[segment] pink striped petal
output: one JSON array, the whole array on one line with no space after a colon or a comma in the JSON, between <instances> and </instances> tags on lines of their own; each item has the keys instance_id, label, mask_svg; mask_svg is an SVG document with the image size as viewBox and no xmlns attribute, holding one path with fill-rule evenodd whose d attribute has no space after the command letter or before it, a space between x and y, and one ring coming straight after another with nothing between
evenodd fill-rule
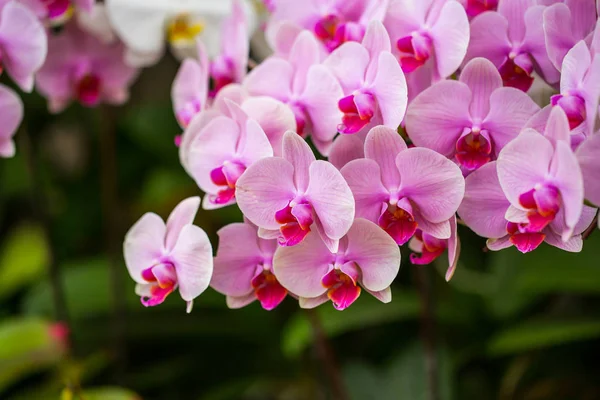
<instances>
[{"instance_id":1,"label":"pink striped petal","mask_svg":"<svg viewBox=\"0 0 600 400\"><path fill-rule=\"evenodd\" d=\"M188 198L180 202L171 213L167 221L166 226L165 248L169 251L172 250L176 243L182 229L185 225L193 224L196 214L200 205L200 197L197 196Z\"/></svg>"}]
</instances>

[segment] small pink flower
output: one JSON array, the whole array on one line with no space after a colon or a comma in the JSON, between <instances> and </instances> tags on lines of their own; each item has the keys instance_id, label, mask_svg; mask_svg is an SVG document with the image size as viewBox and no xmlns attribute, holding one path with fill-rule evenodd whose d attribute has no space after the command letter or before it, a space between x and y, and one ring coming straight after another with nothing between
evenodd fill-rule
<instances>
[{"instance_id":1,"label":"small pink flower","mask_svg":"<svg viewBox=\"0 0 600 400\"><path fill-rule=\"evenodd\" d=\"M37 90L48 99L50 111L56 113L61 111L74 99L78 101L84 106L93 107L103 102L114 104L122 104L127 100L129 95L128 88L137 76L137 70L126 65L123 60L124 48L120 43L106 44L90 34L83 31L75 24L68 24L60 34L50 37L48 58L36 76Z\"/></svg>"},{"instance_id":2,"label":"small pink flower","mask_svg":"<svg viewBox=\"0 0 600 400\"><path fill-rule=\"evenodd\" d=\"M363 288L382 302L387 303L391 301L391 293L390 286L399 271L401 257L399 249L395 242L384 232L373 223L363 219L356 219L347 233L340 241L339 249L332 253L317 234L311 233L302 243L293 247L281 247L276 251L274 259L274 271L282 285L300 297L300 306L304 308L314 308L330 299L337 310L343 310L350 306L359 296Z\"/></svg>"},{"instance_id":3,"label":"small pink flower","mask_svg":"<svg viewBox=\"0 0 600 400\"><path fill-rule=\"evenodd\" d=\"M570 132L567 117L561 108L553 107L543 136L533 129L526 129L500 152L497 164L499 182L511 206L507 212L506 219L518 225L520 232L540 233L546 226L552 224L554 231L560 234L565 243L573 236L575 228L582 215L584 191L582 174L577 159L571 150L570 141Z\"/></svg>"},{"instance_id":4,"label":"small pink flower","mask_svg":"<svg viewBox=\"0 0 600 400\"><path fill-rule=\"evenodd\" d=\"M141 296L142 304L147 307L161 304L169 294L178 289L181 296L187 303L187 313L191 311L193 302L209 285L213 270L212 248L205 231L192 224L200 203L200 197L192 197L182 201L172 212L166 223L155 213L147 213L131 227L126 235L124 243L124 253L126 265L130 275L136 283L136 293Z\"/></svg>"},{"instance_id":5,"label":"small pink flower","mask_svg":"<svg viewBox=\"0 0 600 400\"><path fill-rule=\"evenodd\" d=\"M235 193L237 182L249 166L261 159L273 156L273 151L265 133L258 123L249 117L237 104L227 100L228 115L222 115L216 110L207 110L196 117L187 129L184 134L180 149L180 159L185 169L203 191L207 193L203 202L203 209L215 209L236 203Z\"/></svg>"},{"instance_id":6,"label":"small pink flower","mask_svg":"<svg viewBox=\"0 0 600 400\"><path fill-rule=\"evenodd\" d=\"M277 237L281 246L293 246L301 242L311 230L315 229L330 248L336 251L339 239L345 235L350 227L354 218L354 201L350 189L338 170L328 162L316 160L308 144L294 132L286 132L283 141L283 157L272 157L259 160L249 167L237 182L236 195L239 207L247 218L263 230L261 237Z\"/></svg>"},{"instance_id":7,"label":"small pink flower","mask_svg":"<svg viewBox=\"0 0 600 400\"><path fill-rule=\"evenodd\" d=\"M528 95L514 88L502 87L502 77L491 62L482 58L477 58L470 61L465 67L458 81L448 80L438 82L417 96L410 105L406 117L406 126L407 132L415 145L430 148L451 159L455 159L467 173L496 158L504 146L516 137L525 124L540 109Z\"/></svg>"},{"instance_id":8,"label":"small pink flower","mask_svg":"<svg viewBox=\"0 0 600 400\"><path fill-rule=\"evenodd\" d=\"M44 27L30 9L15 0L0 2L0 74L4 69L8 74L19 86L24 91L31 92L34 84L34 75L43 64L47 54L47 37Z\"/></svg>"},{"instance_id":9,"label":"small pink flower","mask_svg":"<svg viewBox=\"0 0 600 400\"><path fill-rule=\"evenodd\" d=\"M218 231L219 239L219 245L214 262L214 271L210 286L227 296L227 303L230 308L240 308L256 300L260 302L262 307L267 310L272 310L282 302L288 293L286 289L281 286L273 272L273 256L278 246L276 239L262 239L257 235L258 227L248 222L227 225Z\"/></svg>"},{"instance_id":10,"label":"small pink flower","mask_svg":"<svg viewBox=\"0 0 600 400\"><path fill-rule=\"evenodd\" d=\"M345 95L338 102L338 106L343 115L341 123L337 128L339 132L346 134L353 134L359 132L366 132L371 127L381 124L396 129L400 124L404 116L408 99L406 81L403 72L395 58L390 52L391 48L389 37L382 23L377 21L372 21L369 25L366 33L361 43L351 42L346 43L331 53L324 63L330 69L340 82Z\"/></svg>"},{"instance_id":11,"label":"small pink flower","mask_svg":"<svg viewBox=\"0 0 600 400\"><path fill-rule=\"evenodd\" d=\"M353 192L356 203L356 216L378 223L400 246L409 241L418 229L439 239L449 239L452 233L450 220L454 215L462 199L464 192L464 181L460 169L451 161L430 149L422 148L408 148L398 133L392 129L385 127L375 127L368 133L364 147L365 158L351 161L342 168L341 172Z\"/></svg>"},{"instance_id":12,"label":"small pink flower","mask_svg":"<svg viewBox=\"0 0 600 400\"><path fill-rule=\"evenodd\" d=\"M533 82L532 74L534 70L549 84L555 84L560 79L560 75L548 57L544 39L543 16L545 7L531 0L498 0L498 11L485 12L474 18L471 23L471 36L465 62L477 57L487 58L499 69L504 85L517 88L523 91L527 91Z\"/></svg>"},{"instance_id":13,"label":"small pink flower","mask_svg":"<svg viewBox=\"0 0 600 400\"><path fill-rule=\"evenodd\" d=\"M15 146L12 138L16 132L23 118L23 105L21 100L18 95L8 88L3 85L0 85L0 115L2 119L0 125L0 157L12 157L15 153Z\"/></svg>"}]
</instances>

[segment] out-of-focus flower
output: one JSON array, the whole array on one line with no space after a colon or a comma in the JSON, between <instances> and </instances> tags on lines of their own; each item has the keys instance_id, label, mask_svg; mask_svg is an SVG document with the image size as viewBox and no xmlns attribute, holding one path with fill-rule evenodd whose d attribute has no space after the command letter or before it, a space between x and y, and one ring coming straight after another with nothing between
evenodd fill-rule
<instances>
[{"instance_id":1,"label":"out-of-focus flower","mask_svg":"<svg viewBox=\"0 0 600 400\"><path fill-rule=\"evenodd\" d=\"M131 227L125 238L124 247L125 262L130 275L136 283L136 292L145 306L154 306L162 303L169 294L178 289L181 296L187 303L187 313L191 311L194 298L200 295L209 285L213 270L212 246L205 232L193 224L194 219L200 203L200 197L192 197L182 201L172 212L166 223L155 213L147 213Z\"/></svg>"},{"instance_id":2,"label":"out-of-focus flower","mask_svg":"<svg viewBox=\"0 0 600 400\"><path fill-rule=\"evenodd\" d=\"M124 46L120 43L107 44L101 41L94 36L82 30L75 24L68 24L61 33L49 38L49 53L46 61L36 76L36 82L38 91L47 98L50 111L54 113L62 111L73 99L88 107L93 107L103 102L111 104L122 104L129 98L129 87L137 76L137 70L126 65L123 60L124 54Z\"/></svg>"},{"instance_id":3,"label":"out-of-focus flower","mask_svg":"<svg viewBox=\"0 0 600 400\"><path fill-rule=\"evenodd\" d=\"M34 84L34 75L43 64L47 54L47 36L44 28L36 16L29 8L15 0L0 1L0 74L4 69L8 74L19 86L24 91L31 92Z\"/></svg>"},{"instance_id":4,"label":"out-of-focus flower","mask_svg":"<svg viewBox=\"0 0 600 400\"><path fill-rule=\"evenodd\" d=\"M3 85L0 85L0 117L1 121L0 126L0 157L12 157L15 153L15 146L12 138L16 132L23 118L23 105L21 100L18 95L8 88Z\"/></svg>"},{"instance_id":5,"label":"out-of-focus flower","mask_svg":"<svg viewBox=\"0 0 600 400\"><path fill-rule=\"evenodd\" d=\"M507 144L500 153L497 163L498 177L503 191L511 206L506 214L506 219L516 225L521 233L539 233L549 224L565 243L573 236L575 228L582 215L584 194L583 178L577 159L571 149L569 124L564 111L558 107L553 107L543 135L530 128L523 130L516 139Z\"/></svg>"},{"instance_id":6,"label":"out-of-focus flower","mask_svg":"<svg viewBox=\"0 0 600 400\"><path fill-rule=\"evenodd\" d=\"M276 0L273 5L273 12L269 20L269 24L267 28L267 36L273 48L278 48L277 43L282 39L277 35L281 34L280 27L285 24L294 26L295 28L287 26L288 32L292 33L290 40L294 37L293 32L297 33L304 29L309 31L320 40L326 50L331 51L348 41L360 42L363 38L368 24L373 20L382 21L386 12L389 0L307 0L303 1L291 0Z\"/></svg>"},{"instance_id":7,"label":"out-of-focus flower","mask_svg":"<svg viewBox=\"0 0 600 400\"><path fill-rule=\"evenodd\" d=\"M237 182L236 195L239 207L248 219L263 230L259 234L263 237L277 237L281 246L292 246L302 242L308 233L315 228L328 247L337 252L339 241L348 231L353 221L355 208L352 193L346 182L338 170L328 162L316 160L309 146L300 136L293 132L286 132L283 141L283 157L264 158L251 165Z\"/></svg>"},{"instance_id":8,"label":"out-of-focus flower","mask_svg":"<svg viewBox=\"0 0 600 400\"><path fill-rule=\"evenodd\" d=\"M304 308L314 308L330 299L337 310L343 310L350 306L359 296L362 288L384 303L391 302L390 285L398 273L401 259L399 248L391 238L372 222L359 218L354 221L349 231L340 241L339 249L332 253L317 234L312 233L299 245L292 247L280 247L274 255L274 271L282 285L300 297L300 306Z\"/></svg>"},{"instance_id":9,"label":"out-of-focus flower","mask_svg":"<svg viewBox=\"0 0 600 400\"><path fill-rule=\"evenodd\" d=\"M425 265L431 263L440 256L447 250L449 266L445 275L446 281L450 281L455 271L458 261L460 249L460 244L457 231L457 225L456 216L452 216L449 221L451 230L451 236L447 239L440 239L419 229L415 233L409 242L409 248L414 252L410 254L410 260L412 264L419 265Z\"/></svg>"},{"instance_id":10,"label":"out-of-focus flower","mask_svg":"<svg viewBox=\"0 0 600 400\"><path fill-rule=\"evenodd\" d=\"M77 11L85 13L91 13L95 4L95 0L18 0L22 3L26 5L41 19L48 22L52 26L59 26L67 22L73 15Z\"/></svg>"},{"instance_id":11,"label":"out-of-focus flower","mask_svg":"<svg viewBox=\"0 0 600 400\"><path fill-rule=\"evenodd\" d=\"M458 81L448 80L438 82L417 96L408 108L406 119L407 133L416 145L430 148L451 159L455 159L467 173L496 158L504 146L516 137L525 124L540 109L527 94L514 88L502 87L501 76L491 62L482 58L477 58L470 61L464 69Z\"/></svg>"},{"instance_id":12,"label":"out-of-focus flower","mask_svg":"<svg viewBox=\"0 0 600 400\"><path fill-rule=\"evenodd\" d=\"M408 99L405 76L396 59L391 53L391 47L389 37L382 23L378 21L372 21L369 25L366 33L361 43L351 42L346 43L331 53L324 63L338 79L344 92L344 97L339 100L338 107L343 112L342 123L338 125L338 131L345 134L353 134L359 132L367 132L369 128L382 124L391 128L396 129L403 119Z\"/></svg>"},{"instance_id":13,"label":"out-of-focus flower","mask_svg":"<svg viewBox=\"0 0 600 400\"><path fill-rule=\"evenodd\" d=\"M399 245L406 244L418 229L439 239L449 239L452 231L449 220L453 217L462 199L464 192L464 180L460 169L451 161L430 149L422 148L408 148L398 133L392 129L382 126L373 128L368 134L364 146L365 158L351 161L343 167L341 171L352 191L356 202L356 216L378 223Z\"/></svg>"},{"instance_id":14,"label":"out-of-focus flower","mask_svg":"<svg viewBox=\"0 0 600 400\"><path fill-rule=\"evenodd\" d=\"M312 34L306 31L298 35L287 58L277 57L270 57L249 73L243 85L250 95L257 96L270 96L288 105L295 115L297 133L303 136L311 135L315 145L321 153L327 155L333 139L336 133L336 127L340 120L342 115L337 106L338 100L344 96L339 83L335 77L325 66L321 65L321 54L318 44Z\"/></svg>"},{"instance_id":15,"label":"out-of-focus flower","mask_svg":"<svg viewBox=\"0 0 600 400\"><path fill-rule=\"evenodd\" d=\"M576 154L581 170L583 178L585 198L595 205L600 207L600 133L596 133L584 141L582 145L577 150Z\"/></svg>"},{"instance_id":16,"label":"out-of-focus flower","mask_svg":"<svg viewBox=\"0 0 600 400\"><path fill-rule=\"evenodd\" d=\"M569 50L577 43L582 40L588 40L596 25L597 18L598 18L594 1L580 0L569 0L562 2L558 1L543 10L543 28L545 36L545 43L547 52L549 59L557 70L561 72L563 60Z\"/></svg>"},{"instance_id":17,"label":"out-of-focus flower","mask_svg":"<svg viewBox=\"0 0 600 400\"><path fill-rule=\"evenodd\" d=\"M465 60L467 61L477 57L487 58L498 68L505 86L514 87L524 91L529 89L533 81L532 74L534 70L545 80L550 84L556 84L561 76L548 57L546 50L543 27L543 15L545 6L536 4L535 0L499 0L498 12L486 12L474 18L471 23L471 34L468 51Z\"/></svg>"},{"instance_id":18,"label":"out-of-focus flower","mask_svg":"<svg viewBox=\"0 0 600 400\"><path fill-rule=\"evenodd\" d=\"M180 148L180 158L185 169L203 191L207 193L203 202L203 209L214 209L236 203L236 184L246 169L259 160L273 155L273 151L265 133L256 121L249 118L247 114L235 103L227 100L228 115L220 115L215 111L209 110L195 118L184 134L185 143Z\"/></svg>"},{"instance_id":19,"label":"out-of-focus flower","mask_svg":"<svg viewBox=\"0 0 600 400\"><path fill-rule=\"evenodd\" d=\"M272 310L283 301L287 294L287 290L281 286L273 272L273 256L278 246L276 239L263 239L257 236L257 227L249 222L229 224L218 231L219 239L219 245L214 262L214 271L210 286L227 296L227 303L230 308L240 308L256 300L260 302L262 307L267 310Z\"/></svg>"},{"instance_id":20,"label":"out-of-focus flower","mask_svg":"<svg viewBox=\"0 0 600 400\"><path fill-rule=\"evenodd\" d=\"M583 207L582 214L573 231L573 236L566 241L561 240L560 224L550 224L537 231L528 229L527 223L515 223L507 220L507 211L511 209L511 204L506 198L499 181L497 171L496 162L490 162L471 174L466 179L465 197L458 210L459 217L477 234L488 239L487 244L491 250L500 250L514 245L523 254L534 250L544 241L553 246L571 252L580 252L583 245L581 234L591 223L597 210L587 206ZM562 212L557 215L558 219L563 216Z\"/></svg>"},{"instance_id":21,"label":"out-of-focus flower","mask_svg":"<svg viewBox=\"0 0 600 400\"><path fill-rule=\"evenodd\" d=\"M412 0L392 0L384 22L394 46L394 53L398 55L403 70L407 75L409 99L411 99L434 82L448 77L456 71L464 59L469 41L469 22L464 8L457 1L437 0L425 0L416 2Z\"/></svg>"},{"instance_id":22,"label":"out-of-focus flower","mask_svg":"<svg viewBox=\"0 0 600 400\"><path fill-rule=\"evenodd\" d=\"M110 19L117 33L129 49L127 61L133 66L144 66L152 64L160 58L164 52L165 46L165 40L169 42L176 56L182 58L194 56L196 39L198 38L204 42L210 56L217 56L222 41L220 31L224 19L231 15L234 0L197 0L193 1L185 0L149 0L145 1L129 0L106 0L107 8ZM253 30L256 23L256 16L250 0L243 0L242 4L247 18L249 33Z\"/></svg>"}]
</instances>

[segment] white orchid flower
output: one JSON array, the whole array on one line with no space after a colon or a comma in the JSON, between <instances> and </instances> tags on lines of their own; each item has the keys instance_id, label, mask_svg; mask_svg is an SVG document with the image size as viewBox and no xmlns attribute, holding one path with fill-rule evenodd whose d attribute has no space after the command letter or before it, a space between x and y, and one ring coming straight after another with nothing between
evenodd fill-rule
<instances>
[{"instance_id":1,"label":"white orchid flower","mask_svg":"<svg viewBox=\"0 0 600 400\"><path fill-rule=\"evenodd\" d=\"M221 23L232 11L233 0L105 0L109 18L115 30L122 40L128 46L127 62L135 66L145 66L150 65L160 59L165 50L165 42L169 43L175 55L181 59L195 54L195 41L198 37L204 44L210 56L218 54L220 45ZM257 17L252 0L242 0L247 19L250 33L255 29Z\"/></svg>"}]
</instances>

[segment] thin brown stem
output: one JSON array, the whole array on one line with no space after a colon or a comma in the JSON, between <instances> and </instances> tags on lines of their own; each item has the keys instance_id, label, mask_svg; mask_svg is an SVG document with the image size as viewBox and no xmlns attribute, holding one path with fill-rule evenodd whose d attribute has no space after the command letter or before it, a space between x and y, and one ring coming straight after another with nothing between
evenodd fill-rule
<instances>
[{"instance_id":1,"label":"thin brown stem","mask_svg":"<svg viewBox=\"0 0 600 400\"><path fill-rule=\"evenodd\" d=\"M416 277L421 303L421 327L420 331L421 337L425 350L425 363L427 378L427 396L428 400L439 400L440 396L438 384L439 380L435 328L435 313L432 295L431 280L429 268L416 266Z\"/></svg>"},{"instance_id":2,"label":"thin brown stem","mask_svg":"<svg viewBox=\"0 0 600 400\"><path fill-rule=\"evenodd\" d=\"M345 386L333 351L324 330L319 316L315 310L311 309L306 310L309 321L311 325L315 341L317 353L322 364L328 379L332 395L334 400L348 400L349 397Z\"/></svg>"},{"instance_id":3,"label":"thin brown stem","mask_svg":"<svg viewBox=\"0 0 600 400\"><path fill-rule=\"evenodd\" d=\"M109 265L111 290L112 294L112 333L113 345L116 359L115 378L121 379L126 368L126 347L125 339L126 317L124 284L121 259L120 241L121 237L118 192L117 184L118 180L116 148L116 119L115 110L107 106L103 106L100 110L102 120L100 125L99 138L100 172L100 185L105 241Z\"/></svg>"},{"instance_id":4,"label":"thin brown stem","mask_svg":"<svg viewBox=\"0 0 600 400\"><path fill-rule=\"evenodd\" d=\"M52 299L57 322L65 324L68 328L70 342L73 347L72 336L72 330L60 268L55 251L55 243L53 238L51 220L48 214L46 207L48 203L45 191L39 163L39 158L38 149L34 144L25 122L23 122L19 133L20 144L19 148L24 157L30 178L31 186L31 190L30 197L32 210L36 219L42 228L45 239L48 245L48 269L52 293Z\"/></svg>"}]
</instances>

